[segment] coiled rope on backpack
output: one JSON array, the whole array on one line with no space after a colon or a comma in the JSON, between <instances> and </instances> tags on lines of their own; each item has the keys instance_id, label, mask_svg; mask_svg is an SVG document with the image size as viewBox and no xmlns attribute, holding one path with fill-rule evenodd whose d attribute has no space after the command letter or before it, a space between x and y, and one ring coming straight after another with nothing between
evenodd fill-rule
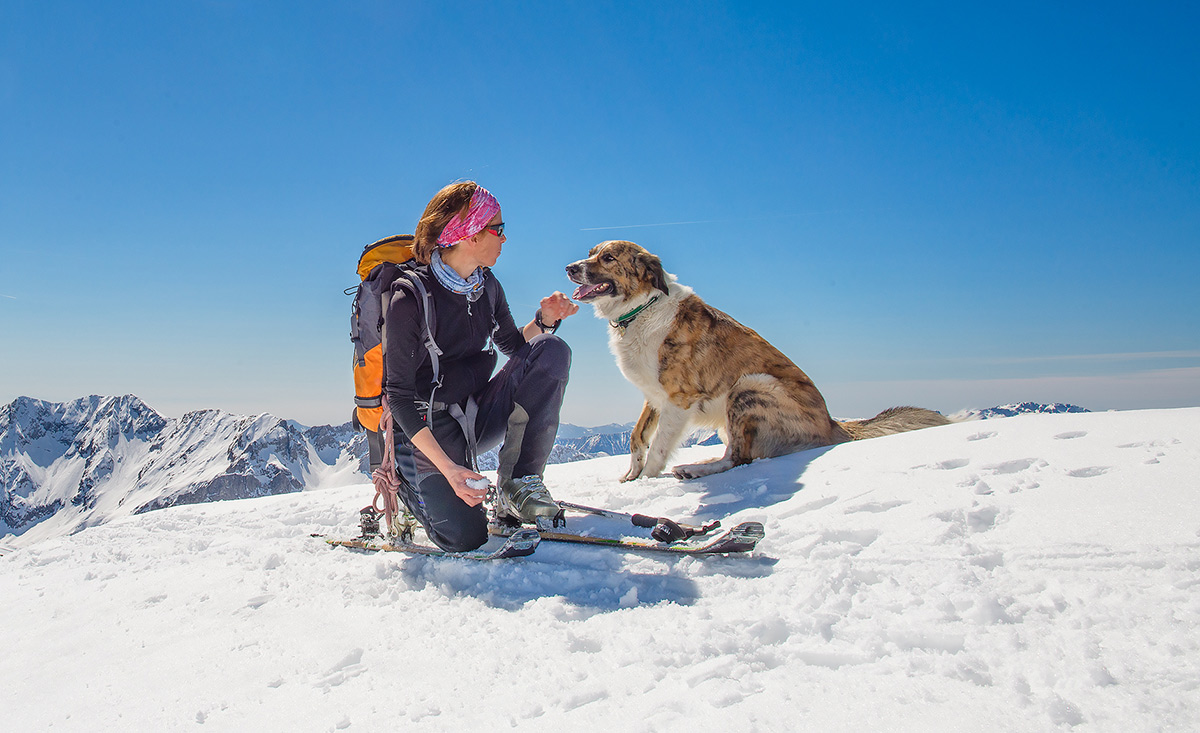
<instances>
[{"instance_id":1,"label":"coiled rope on backpack","mask_svg":"<svg viewBox=\"0 0 1200 733\"><path fill-rule=\"evenodd\" d=\"M400 514L400 504L398 496L400 481L396 469L392 416L387 400L386 393L382 397L382 413L380 421L380 431L383 443L383 452L381 464L372 473L372 478L376 491L371 507L384 514L388 533L395 533L394 519ZM383 508L378 507L381 497L383 502Z\"/></svg>"}]
</instances>

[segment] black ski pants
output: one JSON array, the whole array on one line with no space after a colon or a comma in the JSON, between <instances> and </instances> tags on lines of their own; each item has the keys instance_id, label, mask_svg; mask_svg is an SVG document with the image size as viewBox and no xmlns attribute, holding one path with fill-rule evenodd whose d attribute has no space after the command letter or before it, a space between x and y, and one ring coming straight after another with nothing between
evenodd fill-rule
<instances>
[{"instance_id":1,"label":"black ski pants","mask_svg":"<svg viewBox=\"0 0 1200 733\"><path fill-rule=\"evenodd\" d=\"M572 357L566 341L549 334L539 335L518 350L474 398L478 410L474 423L478 454L503 444L500 454L499 485L514 477L542 475L558 430L559 417ZM483 504L472 507L459 498L433 463L410 443L402 431L396 430L396 465L402 479L400 496L437 546L448 551L467 551L483 545L488 537L486 513ZM431 429L441 448L460 465L473 466L469 443L462 426L447 410L434 411Z\"/></svg>"}]
</instances>

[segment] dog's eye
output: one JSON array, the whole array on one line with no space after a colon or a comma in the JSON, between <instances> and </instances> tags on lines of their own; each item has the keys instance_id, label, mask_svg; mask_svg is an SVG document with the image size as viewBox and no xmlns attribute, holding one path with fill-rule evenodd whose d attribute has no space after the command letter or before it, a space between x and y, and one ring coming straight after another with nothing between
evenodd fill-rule
<instances>
[{"instance_id":1,"label":"dog's eye","mask_svg":"<svg viewBox=\"0 0 1200 733\"><path fill-rule=\"evenodd\" d=\"M615 262L616 258L614 255L606 253L601 256L601 261L607 263Z\"/></svg>"}]
</instances>

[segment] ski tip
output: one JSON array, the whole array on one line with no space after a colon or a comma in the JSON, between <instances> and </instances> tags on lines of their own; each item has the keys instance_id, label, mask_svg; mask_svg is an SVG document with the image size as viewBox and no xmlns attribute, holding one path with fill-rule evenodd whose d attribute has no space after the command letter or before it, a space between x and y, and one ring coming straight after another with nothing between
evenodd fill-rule
<instances>
[{"instance_id":1,"label":"ski tip","mask_svg":"<svg viewBox=\"0 0 1200 733\"><path fill-rule=\"evenodd\" d=\"M752 521L741 523L735 526L731 531L747 537L754 537L761 539L765 537L765 526L760 522Z\"/></svg>"},{"instance_id":2,"label":"ski tip","mask_svg":"<svg viewBox=\"0 0 1200 733\"><path fill-rule=\"evenodd\" d=\"M761 522L743 522L719 535L707 543L692 550L695 554L716 554L721 555L752 552L759 542L765 535L765 530Z\"/></svg>"}]
</instances>

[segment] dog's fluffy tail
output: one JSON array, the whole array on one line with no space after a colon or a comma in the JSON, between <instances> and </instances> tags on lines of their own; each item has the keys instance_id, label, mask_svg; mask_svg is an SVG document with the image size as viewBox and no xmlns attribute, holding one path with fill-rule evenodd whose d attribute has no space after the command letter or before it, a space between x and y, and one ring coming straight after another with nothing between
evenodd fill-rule
<instances>
[{"instance_id":1,"label":"dog's fluffy tail","mask_svg":"<svg viewBox=\"0 0 1200 733\"><path fill-rule=\"evenodd\" d=\"M884 436L922 428L951 424L951 420L937 412L917 407L904 406L888 408L871 419L843 422L839 424L849 434L852 440L859 440Z\"/></svg>"}]
</instances>

